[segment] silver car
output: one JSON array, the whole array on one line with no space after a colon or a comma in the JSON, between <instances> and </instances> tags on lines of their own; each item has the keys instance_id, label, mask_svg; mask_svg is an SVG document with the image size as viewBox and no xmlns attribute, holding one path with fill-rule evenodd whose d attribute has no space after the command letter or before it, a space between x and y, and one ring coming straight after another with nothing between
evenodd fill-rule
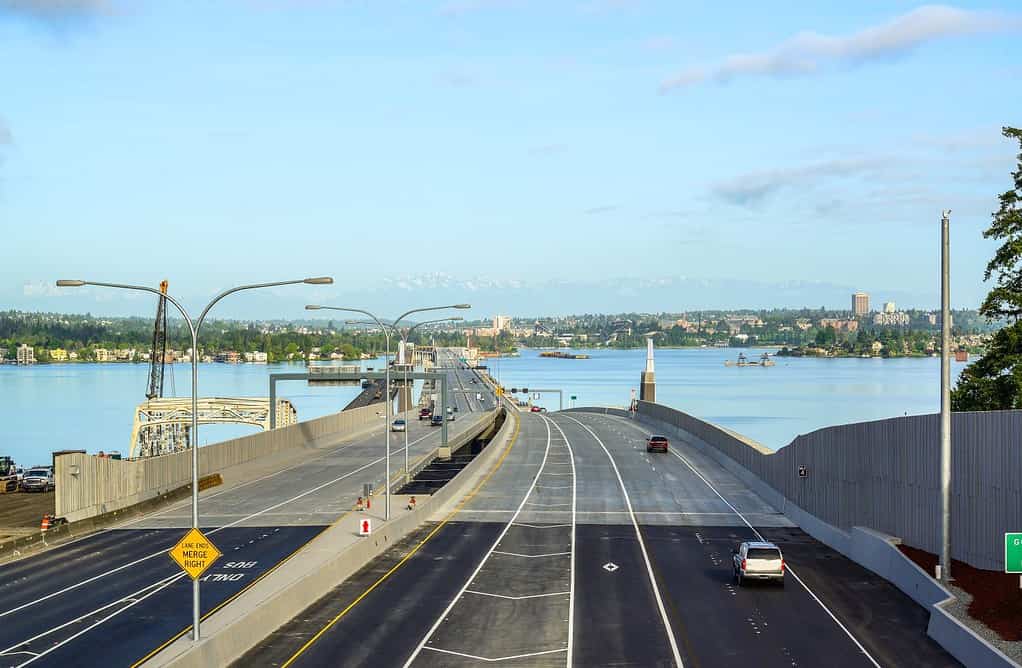
<instances>
[{"instance_id":1,"label":"silver car","mask_svg":"<svg viewBox=\"0 0 1022 668\"><path fill-rule=\"evenodd\" d=\"M777 582L784 586L785 563L780 549L773 543L761 541L748 541L740 544L737 548L732 550L733 560L733 574L736 584L740 586L747 580L765 580Z\"/></svg>"},{"instance_id":2,"label":"silver car","mask_svg":"<svg viewBox=\"0 0 1022 668\"><path fill-rule=\"evenodd\" d=\"M55 489L53 472L47 468L36 468L28 471L25 475L21 482L21 489L26 492L33 491L45 492Z\"/></svg>"},{"instance_id":3,"label":"silver car","mask_svg":"<svg viewBox=\"0 0 1022 668\"><path fill-rule=\"evenodd\" d=\"M392 422L391 431L394 432L402 432L406 431L406 421L403 419L396 419Z\"/></svg>"}]
</instances>

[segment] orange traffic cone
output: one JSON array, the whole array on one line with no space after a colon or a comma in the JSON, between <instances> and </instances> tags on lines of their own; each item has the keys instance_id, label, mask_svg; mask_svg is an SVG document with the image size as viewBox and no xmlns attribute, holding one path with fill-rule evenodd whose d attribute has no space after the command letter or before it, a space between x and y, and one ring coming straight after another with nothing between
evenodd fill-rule
<instances>
[{"instance_id":1,"label":"orange traffic cone","mask_svg":"<svg viewBox=\"0 0 1022 668\"><path fill-rule=\"evenodd\" d=\"M42 517L41 526L41 531L46 532L50 528L51 522L50 517L47 513Z\"/></svg>"},{"instance_id":2,"label":"orange traffic cone","mask_svg":"<svg viewBox=\"0 0 1022 668\"><path fill-rule=\"evenodd\" d=\"M407 510L411 511L415 510L416 504L416 500L414 496L411 496L407 506Z\"/></svg>"},{"instance_id":3,"label":"orange traffic cone","mask_svg":"<svg viewBox=\"0 0 1022 668\"><path fill-rule=\"evenodd\" d=\"M363 499L360 495L357 500L356 507L356 511L364 511L365 508L364 505Z\"/></svg>"}]
</instances>

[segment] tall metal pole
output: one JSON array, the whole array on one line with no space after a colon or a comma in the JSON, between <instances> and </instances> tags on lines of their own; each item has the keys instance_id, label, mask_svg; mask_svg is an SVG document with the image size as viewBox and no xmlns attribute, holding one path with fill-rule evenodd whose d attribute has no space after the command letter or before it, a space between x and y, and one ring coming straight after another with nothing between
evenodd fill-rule
<instances>
[{"instance_id":1,"label":"tall metal pole","mask_svg":"<svg viewBox=\"0 0 1022 668\"><path fill-rule=\"evenodd\" d=\"M940 579L942 583L947 584L951 577L950 538L951 469L952 462L951 451L950 365L951 328L950 299L950 245L949 241L950 209L942 212L941 231L941 297L942 301L941 336L942 345L941 366L941 414L940 437L941 532Z\"/></svg>"}]
</instances>

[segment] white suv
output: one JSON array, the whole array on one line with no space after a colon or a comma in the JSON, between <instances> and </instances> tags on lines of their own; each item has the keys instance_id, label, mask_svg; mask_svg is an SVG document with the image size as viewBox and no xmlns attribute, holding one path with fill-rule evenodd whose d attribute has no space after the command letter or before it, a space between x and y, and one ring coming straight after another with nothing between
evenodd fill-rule
<instances>
[{"instance_id":1,"label":"white suv","mask_svg":"<svg viewBox=\"0 0 1022 668\"><path fill-rule=\"evenodd\" d=\"M737 549L732 549L733 561L733 574L736 584L740 586L747 580L768 580L778 582L783 586L785 570L785 563L780 549L774 543L757 541L741 542Z\"/></svg>"}]
</instances>

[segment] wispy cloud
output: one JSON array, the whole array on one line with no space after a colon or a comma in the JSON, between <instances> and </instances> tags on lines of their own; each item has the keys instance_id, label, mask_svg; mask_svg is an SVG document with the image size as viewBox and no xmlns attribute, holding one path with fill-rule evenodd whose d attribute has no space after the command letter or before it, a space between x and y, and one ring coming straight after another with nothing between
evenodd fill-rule
<instances>
[{"instance_id":1,"label":"wispy cloud","mask_svg":"<svg viewBox=\"0 0 1022 668\"><path fill-rule=\"evenodd\" d=\"M449 16L460 16L481 11L517 8L523 4L522 0L457 0L447 3L440 7L439 12L444 15Z\"/></svg>"},{"instance_id":2,"label":"wispy cloud","mask_svg":"<svg viewBox=\"0 0 1022 668\"><path fill-rule=\"evenodd\" d=\"M997 32L1022 30L1022 15L966 10L944 5L929 5L920 7L882 24L866 28L850 35L834 36L811 32L802 32L773 48L762 52L732 54L715 65L690 67L660 84L663 92L707 82L724 83L740 77L769 76L804 76L816 74L828 66L857 64L890 58L907 52L925 43L945 38Z\"/></svg>"},{"instance_id":3,"label":"wispy cloud","mask_svg":"<svg viewBox=\"0 0 1022 668\"><path fill-rule=\"evenodd\" d=\"M753 207L761 204L776 192L791 188L806 188L825 178L849 178L869 175L885 168L891 164L891 159L876 157L874 158L843 158L794 167L780 168L747 173L716 184L711 188L714 196L730 204L746 207Z\"/></svg>"},{"instance_id":4,"label":"wispy cloud","mask_svg":"<svg viewBox=\"0 0 1022 668\"><path fill-rule=\"evenodd\" d=\"M605 213L609 213L615 211L619 208L617 205L604 205L600 206L591 208L584 210L583 214L590 215L597 215Z\"/></svg>"},{"instance_id":5,"label":"wispy cloud","mask_svg":"<svg viewBox=\"0 0 1022 668\"><path fill-rule=\"evenodd\" d=\"M69 21L90 18L111 13L112 7L110 0L0 0L0 18L6 16L25 19L51 25L56 25Z\"/></svg>"},{"instance_id":6,"label":"wispy cloud","mask_svg":"<svg viewBox=\"0 0 1022 668\"><path fill-rule=\"evenodd\" d=\"M568 145L563 143L552 143L548 144L535 146L528 149L528 153L531 155L540 156L545 156L558 154L566 152L568 149Z\"/></svg>"},{"instance_id":7,"label":"wispy cloud","mask_svg":"<svg viewBox=\"0 0 1022 668\"><path fill-rule=\"evenodd\" d=\"M654 36L646 39L641 42L642 48L652 51L661 51L668 50L674 47L676 43L673 37L667 36Z\"/></svg>"},{"instance_id":8,"label":"wispy cloud","mask_svg":"<svg viewBox=\"0 0 1022 668\"><path fill-rule=\"evenodd\" d=\"M0 147L7 146L13 144L13 136L8 126L4 122L2 118L0 118Z\"/></svg>"}]
</instances>

